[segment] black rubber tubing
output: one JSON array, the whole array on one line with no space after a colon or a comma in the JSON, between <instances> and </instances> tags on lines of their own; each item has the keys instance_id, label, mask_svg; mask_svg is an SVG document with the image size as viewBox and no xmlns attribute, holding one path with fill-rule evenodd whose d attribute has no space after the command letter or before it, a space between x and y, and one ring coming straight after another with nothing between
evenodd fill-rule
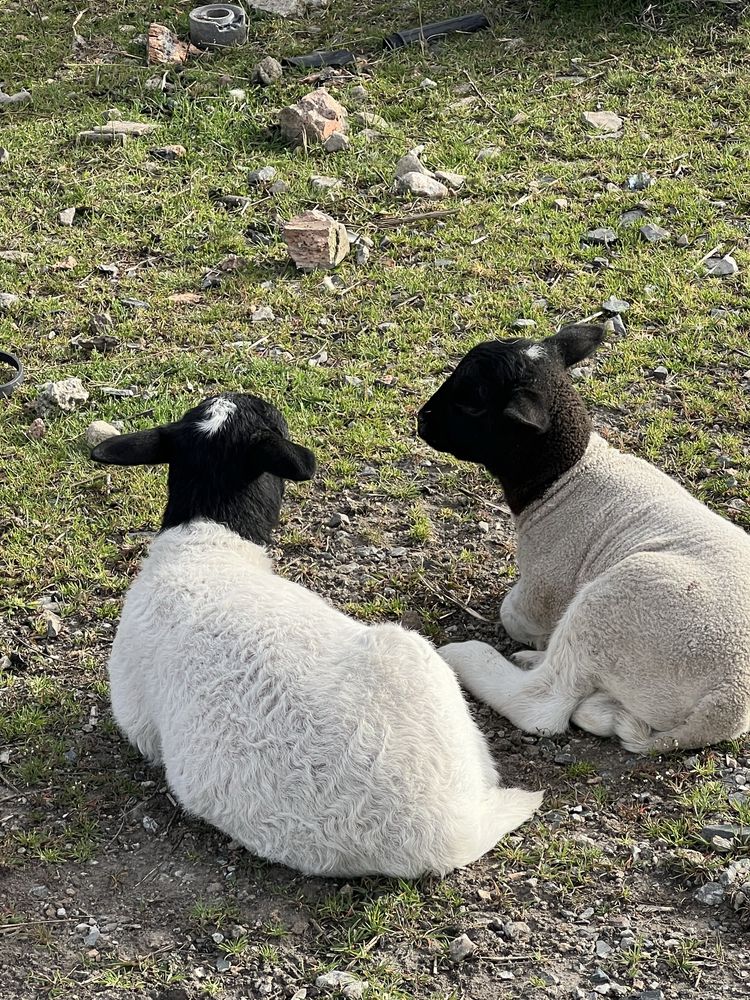
<instances>
[{"instance_id":1,"label":"black rubber tubing","mask_svg":"<svg viewBox=\"0 0 750 1000\"><path fill-rule=\"evenodd\" d=\"M440 36L456 32L470 33L489 28L489 22L486 16L479 11L465 16L451 19L393 33L384 39L384 47L388 49L399 48L420 41L427 41Z\"/></svg>"}]
</instances>

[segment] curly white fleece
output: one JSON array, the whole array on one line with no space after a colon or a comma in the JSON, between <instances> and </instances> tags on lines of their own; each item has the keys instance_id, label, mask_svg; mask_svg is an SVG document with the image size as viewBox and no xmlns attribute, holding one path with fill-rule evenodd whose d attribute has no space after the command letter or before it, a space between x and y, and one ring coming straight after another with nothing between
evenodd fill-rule
<instances>
[{"instance_id":1,"label":"curly white fleece","mask_svg":"<svg viewBox=\"0 0 750 1000\"><path fill-rule=\"evenodd\" d=\"M275 575L264 549L213 522L197 521L159 534L128 594L109 665L113 714L127 736L151 761L163 763L169 785L184 808L222 830L256 854L312 874L351 876L373 873L413 878L427 871L442 873L475 860L535 812L542 794L501 788L486 743L472 720L454 675L426 640L395 625L366 626L352 620L303 587Z\"/></svg>"},{"instance_id":2,"label":"curly white fleece","mask_svg":"<svg viewBox=\"0 0 750 1000\"><path fill-rule=\"evenodd\" d=\"M519 580L501 606L502 625L514 639L544 652L517 654L516 666L484 643L454 643L439 650L467 689L525 730L562 732L571 721L597 735L618 735L626 748L637 751L695 748L733 738L750 729L750 540L743 530L714 513L653 465L611 447L594 433L583 458L517 518Z\"/></svg>"}]
</instances>

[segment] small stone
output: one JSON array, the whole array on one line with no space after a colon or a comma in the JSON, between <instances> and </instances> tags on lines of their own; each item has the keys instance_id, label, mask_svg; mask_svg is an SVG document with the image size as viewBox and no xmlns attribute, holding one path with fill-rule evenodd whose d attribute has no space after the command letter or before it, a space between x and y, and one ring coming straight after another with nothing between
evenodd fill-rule
<instances>
[{"instance_id":1,"label":"small stone","mask_svg":"<svg viewBox=\"0 0 750 1000\"><path fill-rule=\"evenodd\" d=\"M653 185L654 181L650 174L647 171L643 171L629 176L627 180L626 185L629 190L644 190Z\"/></svg>"},{"instance_id":2,"label":"small stone","mask_svg":"<svg viewBox=\"0 0 750 1000\"><path fill-rule=\"evenodd\" d=\"M7 309L19 302L19 297L17 294L9 293L0 293L0 309Z\"/></svg>"},{"instance_id":3,"label":"small stone","mask_svg":"<svg viewBox=\"0 0 750 1000\"><path fill-rule=\"evenodd\" d=\"M34 440L40 440L47 434L47 428L45 422L40 418L35 418L29 426L27 433Z\"/></svg>"},{"instance_id":4,"label":"small stone","mask_svg":"<svg viewBox=\"0 0 750 1000\"><path fill-rule=\"evenodd\" d=\"M311 184L317 191L326 192L331 191L342 186L343 182L340 178L322 175L318 175L311 177Z\"/></svg>"},{"instance_id":5,"label":"small stone","mask_svg":"<svg viewBox=\"0 0 750 1000\"><path fill-rule=\"evenodd\" d=\"M607 313L618 315L628 311L630 307L630 303L628 301L619 299L614 296L611 296L602 303L602 309Z\"/></svg>"},{"instance_id":6,"label":"small stone","mask_svg":"<svg viewBox=\"0 0 750 1000\"><path fill-rule=\"evenodd\" d=\"M408 549L402 546L398 546L391 549L389 553L391 557L396 558L402 558L407 555Z\"/></svg>"},{"instance_id":7,"label":"small stone","mask_svg":"<svg viewBox=\"0 0 750 1000\"><path fill-rule=\"evenodd\" d=\"M584 112L582 116L584 122L594 128L601 132L608 133L615 133L621 130L623 126L623 120L616 113L605 111L597 112Z\"/></svg>"},{"instance_id":8,"label":"small stone","mask_svg":"<svg viewBox=\"0 0 750 1000\"><path fill-rule=\"evenodd\" d=\"M63 628L63 624L61 618L53 611L48 608L42 608L42 614L45 624L47 639L54 639L58 638Z\"/></svg>"},{"instance_id":9,"label":"small stone","mask_svg":"<svg viewBox=\"0 0 750 1000\"><path fill-rule=\"evenodd\" d=\"M265 86L270 86L280 81L283 76L283 68L280 62L273 57L267 56L258 63L253 69L251 73L251 78L252 82Z\"/></svg>"},{"instance_id":10,"label":"small stone","mask_svg":"<svg viewBox=\"0 0 750 1000\"><path fill-rule=\"evenodd\" d=\"M0 164L4 164L8 162L10 158L10 154L7 148L0 147Z\"/></svg>"},{"instance_id":11,"label":"small stone","mask_svg":"<svg viewBox=\"0 0 750 1000\"><path fill-rule=\"evenodd\" d=\"M612 333L617 336L624 336L627 331L624 322L619 314L613 314L608 320L606 325L609 325Z\"/></svg>"},{"instance_id":12,"label":"small stone","mask_svg":"<svg viewBox=\"0 0 750 1000\"><path fill-rule=\"evenodd\" d=\"M489 533L490 529L490 524L485 521L479 521L477 525L478 529L480 533L485 534Z\"/></svg>"},{"instance_id":13,"label":"small stone","mask_svg":"<svg viewBox=\"0 0 750 1000\"><path fill-rule=\"evenodd\" d=\"M98 420L92 422L87 428L84 435L85 441L89 448L92 449L102 442L120 434L120 431L111 424L105 421Z\"/></svg>"},{"instance_id":14,"label":"small stone","mask_svg":"<svg viewBox=\"0 0 750 1000\"><path fill-rule=\"evenodd\" d=\"M267 306L260 306L251 311L251 322L256 323L276 320L275 319L275 315L272 309Z\"/></svg>"},{"instance_id":15,"label":"small stone","mask_svg":"<svg viewBox=\"0 0 750 1000\"><path fill-rule=\"evenodd\" d=\"M350 141L347 135L342 132L335 132L328 137L323 144L324 150L329 153L341 152L345 150L349 147Z\"/></svg>"},{"instance_id":16,"label":"small stone","mask_svg":"<svg viewBox=\"0 0 750 1000\"><path fill-rule=\"evenodd\" d=\"M89 931L85 937L83 943L87 947L95 947L100 939L101 933L98 928L94 926Z\"/></svg>"},{"instance_id":17,"label":"small stone","mask_svg":"<svg viewBox=\"0 0 750 1000\"><path fill-rule=\"evenodd\" d=\"M407 174L414 172L423 174L430 177L434 175L427 169L421 161L415 149L401 157L397 163L395 169L395 177L398 181Z\"/></svg>"},{"instance_id":18,"label":"small stone","mask_svg":"<svg viewBox=\"0 0 750 1000\"><path fill-rule=\"evenodd\" d=\"M215 966L217 972L221 973L225 973L231 969L231 962L226 956L222 956L216 959Z\"/></svg>"},{"instance_id":19,"label":"small stone","mask_svg":"<svg viewBox=\"0 0 750 1000\"><path fill-rule=\"evenodd\" d=\"M366 128L380 132L386 131L390 128L388 122L381 116L372 112L360 111L355 114L356 119Z\"/></svg>"},{"instance_id":20,"label":"small stone","mask_svg":"<svg viewBox=\"0 0 750 1000\"><path fill-rule=\"evenodd\" d=\"M270 165L259 169L250 171L247 176L247 181L249 185L265 185L275 180L277 173L276 169Z\"/></svg>"},{"instance_id":21,"label":"small stone","mask_svg":"<svg viewBox=\"0 0 750 1000\"><path fill-rule=\"evenodd\" d=\"M185 157L187 155L187 151L185 147L179 144L171 144L160 147L156 147L149 150L149 155L158 160L172 162Z\"/></svg>"},{"instance_id":22,"label":"small stone","mask_svg":"<svg viewBox=\"0 0 750 1000\"><path fill-rule=\"evenodd\" d=\"M525 328L532 328L536 327L537 323L533 319L527 318L519 318L512 324L514 328L524 329Z\"/></svg>"},{"instance_id":23,"label":"small stone","mask_svg":"<svg viewBox=\"0 0 750 1000\"><path fill-rule=\"evenodd\" d=\"M476 950L476 945L465 933L451 940L449 947L448 954L450 961L457 963L461 962L473 955Z\"/></svg>"},{"instance_id":24,"label":"small stone","mask_svg":"<svg viewBox=\"0 0 750 1000\"><path fill-rule=\"evenodd\" d=\"M444 171L435 171L435 178L451 189L457 191L466 183L466 176L461 174Z\"/></svg>"},{"instance_id":25,"label":"small stone","mask_svg":"<svg viewBox=\"0 0 750 1000\"><path fill-rule=\"evenodd\" d=\"M646 213L642 208L635 208L625 212L620 216L618 224L623 227L627 227L639 223Z\"/></svg>"},{"instance_id":26,"label":"small stone","mask_svg":"<svg viewBox=\"0 0 750 1000\"><path fill-rule=\"evenodd\" d=\"M44 885L37 885L28 890L28 895L37 899L47 899L50 895L49 889Z\"/></svg>"},{"instance_id":27,"label":"small stone","mask_svg":"<svg viewBox=\"0 0 750 1000\"><path fill-rule=\"evenodd\" d=\"M366 88L362 85L358 85L349 90L349 96L354 102L361 103L368 99L369 94Z\"/></svg>"},{"instance_id":28,"label":"small stone","mask_svg":"<svg viewBox=\"0 0 750 1000\"><path fill-rule=\"evenodd\" d=\"M643 990L633 998L635 1000L664 1000L664 992L660 989Z\"/></svg>"},{"instance_id":29,"label":"small stone","mask_svg":"<svg viewBox=\"0 0 750 1000\"><path fill-rule=\"evenodd\" d=\"M640 226L640 233L644 240L650 243L658 242L667 238L671 235L669 231L657 225L650 223Z\"/></svg>"},{"instance_id":30,"label":"small stone","mask_svg":"<svg viewBox=\"0 0 750 1000\"><path fill-rule=\"evenodd\" d=\"M228 91L228 96L236 103L243 103L246 99L246 91L241 88L233 88Z\"/></svg>"},{"instance_id":31,"label":"small stone","mask_svg":"<svg viewBox=\"0 0 750 1000\"><path fill-rule=\"evenodd\" d=\"M598 968L591 974L590 979L591 983L595 986L605 984L610 982L610 976L600 968Z\"/></svg>"},{"instance_id":32,"label":"small stone","mask_svg":"<svg viewBox=\"0 0 750 1000\"><path fill-rule=\"evenodd\" d=\"M557 209L563 211L568 209L569 205L568 199L564 197L561 197L554 200L554 204Z\"/></svg>"},{"instance_id":33,"label":"small stone","mask_svg":"<svg viewBox=\"0 0 750 1000\"><path fill-rule=\"evenodd\" d=\"M318 209L301 213L284 226L284 236L290 256L300 270L310 270L335 267L349 253L350 245L346 227Z\"/></svg>"},{"instance_id":34,"label":"small stone","mask_svg":"<svg viewBox=\"0 0 750 1000\"><path fill-rule=\"evenodd\" d=\"M221 944L224 940L224 934L218 931L212 934L211 937L215 944Z\"/></svg>"},{"instance_id":35,"label":"small stone","mask_svg":"<svg viewBox=\"0 0 750 1000\"><path fill-rule=\"evenodd\" d=\"M340 989L351 984L359 982L356 976L348 972L336 970L332 970L317 977L315 983L318 988Z\"/></svg>"},{"instance_id":36,"label":"small stone","mask_svg":"<svg viewBox=\"0 0 750 1000\"><path fill-rule=\"evenodd\" d=\"M655 366L651 373L652 375L657 381L661 381L663 382L667 380L669 374L668 369L664 366Z\"/></svg>"},{"instance_id":37,"label":"small stone","mask_svg":"<svg viewBox=\"0 0 750 1000\"><path fill-rule=\"evenodd\" d=\"M433 200L441 199L449 196L449 190L446 186L430 176L412 170L397 179L397 186L400 191Z\"/></svg>"},{"instance_id":38,"label":"small stone","mask_svg":"<svg viewBox=\"0 0 750 1000\"><path fill-rule=\"evenodd\" d=\"M288 193L290 187L288 183L282 180L276 180L270 187L270 192L275 195Z\"/></svg>"},{"instance_id":39,"label":"small stone","mask_svg":"<svg viewBox=\"0 0 750 1000\"><path fill-rule=\"evenodd\" d=\"M156 820L149 816L144 816L142 819L142 825L145 830L150 833L155 834L158 829L158 824Z\"/></svg>"},{"instance_id":40,"label":"small stone","mask_svg":"<svg viewBox=\"0 0 750 1000\"><path fill-rule=\"evenodd\" d=\"M348 526L350 523L350 518L344 513L337 512L332 514L327 523L330 528L338 528L344 526Z\"/></svg>"},{"instance_id":41,"label":"small stone","mask_svg":"<svg viewBox=\"0 0 750 1000\"><path fill-rule=\"evenodd\" d=\"M709 906L718 906L723 902L726 895L726 888L718 882L708 882L698 888L694 894L694 898L700 903Z\"/></svg>"},{"instance_id":42,"label":"small stone","mask_svg":"<svg viewBox=\"0 0 750 1000\"><path fill-rule=\"evenodd\" d=\"M123 306L129 309L138 310L143 310L150 309L150 303L146 301L127 297L129 298L122 298L119 300Z\"/></svg>"},{"instance_id":43,"label":"small stone","mask_svg":"<svg viewBox=\"0 0 750 1000\"><path fill-rule=\"evenodd\" d=\"M79 404L88 401L89 395L79 378L73 377L54 382L48 382L43 385L35 403L36 410L43 416L55 411L72 412Z\"/></svg>"},{"instance_id":44,"label":"small stone","mask_svg":"<svg viewBox=\"0 0 750 1000\"><path fill-rule=\"evenodd\" d=\"M423 90L435 90L438 86L437 82L429 78L425 78L419 83L419 88Z\"/></svg>"},{"instance_id":45,"label":"small stone","mask_svg":"<svg viewBox=\"0 0 750 1000\"><path fill-rule=\"evenodd\" d=\"M739 272L739 266L733 256L727 254L720 258L716 257L709 258L705 263L706 269L707 276L724 277L731 276Z\"/></svg>"},{"instance_id":46,"label":"small stone","mask_svg":"<svg viewBox=\"0 0 750 1000\"><path fill-rule=\"evenodd\" d=\"M344 987L342 991L344 997L348 998L348 1000L359 1000L363 997L367 984L363 982L359 981L357 982L351 983Z\"/></svg>"},{"instance_id":47,"label":"small stone","mask_svg":"<svg viewBox=\"0 0 750 1000\"><path fill-rule=\"evenodd\" d=\"M61 211L58 215L58 219L61 225L68 227L72 227L76 213L76 207L70 207Z\"/></svg>"},{"instance_id":48,"label":"small stone","mask_svg":"<svg viewBox=\"0 0 750 1000\"><path fill-rule=\"evenodd\" d=\"M532 932L530 926L525 921L509 921L504 926L504 932L506 937L513 941L523 940L531 937Z\"/></svg>"},{"instance_id":49,"label":"small stone","mask_svg":"<svg viewBox=\"0 0 750 1000\"><path fill-rule=\"evenodd\" d=\"M490 147L486 147L478 152L476 158L479 163L490 159L493 159L500 155L500 147L492 146Z\"/></svg>"},{"instance_id":50,"label":"small stone","mask_svg":"<svg viewBox=\"0 0 750 1000\"><path fill-rule=\"evenodd\" d=\"M618 237L614 230L602 227L588 231L582 238L582 242L592 245L601 245L608 246L618 241Z\"/></svg>"},{"instance_id":51,"label":"small stone","mask_svg":"<svg viewBox=\"0 0 750 1000\"><path fill-rule=\"evenodd\" d=\"M613 949L606 941L599 939L596 943L595 948L596 956L599 958L607 958L611 954Z\"/></svg>"}]
</instances>

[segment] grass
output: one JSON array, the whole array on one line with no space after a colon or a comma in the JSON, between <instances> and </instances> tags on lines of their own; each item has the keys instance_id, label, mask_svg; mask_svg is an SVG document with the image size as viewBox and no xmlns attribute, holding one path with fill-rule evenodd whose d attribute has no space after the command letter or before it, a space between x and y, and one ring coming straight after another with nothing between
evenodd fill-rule
<instances>
[{"instance_id":1,"label":"grass","mask_svg":"<svg viewBox=\"0 0 750 1000\"><path fill-rule=\"evenodd\" d=\"M152 776L122 744L107 714L105 661L121 600L164 505L164 469L105 470L91 466L79 437L92 419L120 420L127 431L174 418L219 388L253 390L282 406L296 438L316 449L321 471L312 486L290 489L279 540L282 570L312 572L330 513L364 505L352 521L370 545L405 548L431 565L422 578L412 565L389 564L336 600L364 621L397 620L414 606L437 640L450 609L421 580L464 596L488 559L464 493L503 502L485 475L441 458L438 497L434 456L413 437L415 411L462 352L485 338L513 335L517 318L534 319L538 336L594 312L611 293L629 300L626 336L613 340L582 373L576 385L615 441L657 463L717 510L748 529L750 487L748 310L750 174L745 120L750 90L750 30L739 7L711 4L522 3L493 11L493 31L381 55L377 39L399 27L467 12L463 4L390 5L337 2L300 20L253 19L249 46L167 72L164 92L150 84L162 71L145 65L128 23L143 31L147 13L113 0L86 11L75 27L90 47L73 55L71 4L53 0L0 10L0 79L8 93L27 85L34 103L0 110L0 144L10 155L0 167L0 250L26 255L22 264L0 257L0 291L19 295L19 303L0 313L0 348L15 351L26 365L26 383L0 408L0 739L2 792L27 798L23 822L0 830L0 862L16 870L61 870L103 860L121 817L150 794L141 783ZM406 971L386 947L442 948L470 910L471 887L450 880L435 885L365 882L315 901L314 968L353 966L368 980L372 1000L418 995L443 1000L465 992ZM292 71L271 91L252 87L247 76L256 57L354 45L372 53L360 76L343 72L329 87L345 105L385 116L383 136L369 141L355 123L349 153L287 150L274 131L277 110L311 87ZM718 818L750 822L750 806L729 803L715 755L706 754L665 792L665 808L645 815L629 802L623 808L632 838L664 842L675 855L670 875L694 885L711 876L720 862L695 839L702 823ZM617 862L597 848L541 823L499 846L489 868L502 906L523 911L522 875L556 887L557 898L583 905ZM323 207L375 241L369 264L341 263L344 295L324 290L320 274L300 275L288 263L278 221L317 204L310 177L333 174L345 182ZM396 159L421 142L426 163L468 176L446 219L384 228L381 219L425 208L393 194ZM43 382L70 376L81 377L91 397L77 412L50 418L42 441L30 437L31 404ZM603 815L617 804L618 788L599 764L583 760L563 768L556 808L585 796ZM259 933L222 943L238 962L283 962L294 942L283 921L269 916ZM104 121L111 107L130 119L156 122L155 135L118 147L76 145L76 133ZM95 986L137 993L181 976L176 964L85 970ZM199 886L184 919L201 936L240 919L236 900L203 898ZM650 246L617 220L643 199L648 220L670 229L674 239ZM615 141L591 135L580 114L600 108L622 113L625 134ZM737 277L706 279L700 259L718 244L741 264ZM70 342L95 322L116 339L112 352L85 354ZM278 197L247 185L247 171L272 164L290 188ZM215 288L201 289L202 273L232 252L246 264ZM191 1L149 6L148 15L185 32ZM581 244L583 233L611 225L621 238L610 252ZM688 940L670 958L672 974L693 977L696 947ZM64 628L57 640L47 639L41 599L56 601ZM167 143L184 144L187 156L173 164L155 163L148 149ZM217 207L214 194L247 194L252 202L242 215ZM510 551L501 541L493 551L501 585L514 574ZM68 995L80 985L52 969L45 985L51 995ZM628 175L646 169L657 182L643 194L625 190ZM632 978L646 962L640 941L621 960ZM222 980L209 972L196 987L205 996L222 996ZM248 863L242 877L274 885L265 865ZM277 320L254 325L249 317L257 305L271 306ZM185 851L190 864L207 854L200 839ZM639 887L621 886L623 906L638 898ZM68 206L78 208L71 228L57 219ZM362 82L369 95L360 107L352 91ZM96 63L95 54L116 49L115 61ZM186 291L201 297L190 304L170 298ZM236 86L246 90L244 103L228 96ZM652 376L660 364L669 371L666 383Z\"/></svg>"}]
</instances>

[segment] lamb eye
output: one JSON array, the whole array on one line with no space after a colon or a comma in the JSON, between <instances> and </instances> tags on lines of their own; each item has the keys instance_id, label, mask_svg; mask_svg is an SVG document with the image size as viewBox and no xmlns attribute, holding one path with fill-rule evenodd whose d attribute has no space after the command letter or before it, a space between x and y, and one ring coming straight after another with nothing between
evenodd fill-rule
<instances>
[{"instance_id":1,"label":"lamb eye","mask_svg":"<svg viewBox=\"0 0 750 1000\"><path fill-rule=\"evenodd\" d=\"M476 417L483 415L487 412L487 407L474 402L472 403L458 403L457 405L459 410L467 416Z\"/></svg>"}]
</instances>

